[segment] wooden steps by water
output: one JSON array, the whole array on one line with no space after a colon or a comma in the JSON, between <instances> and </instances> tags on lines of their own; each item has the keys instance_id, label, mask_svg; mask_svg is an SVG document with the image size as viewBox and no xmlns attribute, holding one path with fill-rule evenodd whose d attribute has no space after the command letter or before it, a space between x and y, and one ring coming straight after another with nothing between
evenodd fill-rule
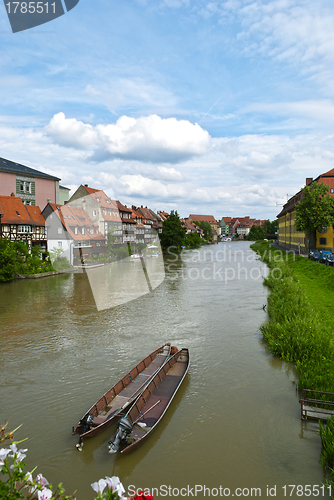
<instances>
[{"instance_id":1,"label":"wooden steps by water","mask_svg":"<svg viewBox=\"0 0 334 500\"><path fill-rule=\"evenodd\" d=\"M312 419L313 420L328 420L334 413L334 393L326 392L322 391L318 391L307 389L303 389L302 392L303 397L299 401L301 405L301 419L304 420Z\"/></svg>"}]
</instances>

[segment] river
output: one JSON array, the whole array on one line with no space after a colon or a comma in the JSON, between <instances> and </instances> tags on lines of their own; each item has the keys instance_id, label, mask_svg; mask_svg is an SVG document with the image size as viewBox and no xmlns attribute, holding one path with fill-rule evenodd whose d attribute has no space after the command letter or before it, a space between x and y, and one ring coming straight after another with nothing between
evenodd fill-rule
<instances>
[{"instance_id":1,"label":"river","mask_svg":"<svg viewBox=\"0 0 334 500\"><path fill-rule=\"evenodd\" d=\"M76 490L77 500L92 500L95 496L90 484L105 476L118 475L126 488L160 488L153 499L191 497L197 484L197 498L223 493L232 495L255 496L255 488L260 488L262 497L276 496L280 500L290 495L291 487L285 485L321 485L325 478L319 461L321 446L316 423L302 422L296 388L297 378L294 366L269 355L258 328L266 319L265 307L268 291L263 283L266 267L250 249L248 242L224 242L184 252L180 258L169 257L165 262L166 279L155 290L125 304L98 312L86 274L71 274L33 280L17 281L0 285L0 325L1 333L0 380L1 396L0 423L11 417L10 428L23 424L15 438L29 438L21 445L28 448L26 461L30 470L35 466L55 486L61 481L68 495ZM191 364L188 375L159 426L147 442L131 455L108 455L107 442L114 434L115 426L94 438L86 439L82 452L76 451L77 436L71 436L72 428L92 404L112 385L146 355L167 341L179 347L189 347ZM295 490L290 498L300 498Z\"/></svg>"}]
</instances>

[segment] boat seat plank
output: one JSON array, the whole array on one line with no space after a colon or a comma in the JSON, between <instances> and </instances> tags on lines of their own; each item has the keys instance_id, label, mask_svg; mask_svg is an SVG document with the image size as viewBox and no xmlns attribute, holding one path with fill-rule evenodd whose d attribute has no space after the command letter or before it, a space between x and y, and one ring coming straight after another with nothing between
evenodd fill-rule
<instances>
[{"instance_id":1,"label":"boat seat plank","mask_svg":"<svg viewBox=\"0 0 334 500\"><path fill-rule=\"evenodd\" d=\"M167 374L154 392L154 396L158 396L158 400L161 397L171 397L171 396L174 392L178 386L179 383L182 376L172 375Z\"/></svg>"},{"instance_id":2,"label":"boat seat plank","mask_svg":"<svg viewBox=\"0 0 334 500\"><path fill-rule=\"evenodd\" d=\"M178 362L174 364L168 373L168 376L183 376L185 369L185 362L179 361L178 359Z\"/></svg>"},{"instance_id":3,"label":"boat seat plank","mask_svg":"<svg viewBox=\"0 0 334 500\"><path fill-rule=\"evenodd\" d=\"M130 398L149 378L149 374L143 373L141 373L140 376L136 377L133 381L128 384L125 389L122 390L120 394L124 397Z\"/></svg>"}]
</instances>

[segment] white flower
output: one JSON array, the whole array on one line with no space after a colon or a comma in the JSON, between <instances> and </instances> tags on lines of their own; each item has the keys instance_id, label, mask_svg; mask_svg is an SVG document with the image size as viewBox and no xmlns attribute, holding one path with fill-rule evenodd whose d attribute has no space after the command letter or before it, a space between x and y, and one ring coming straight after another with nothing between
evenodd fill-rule
<instances>
[{"instance_id":1,"label":"white flower","mask_svg":"<svg viewBox=\"0 0 334 500\"><path fill-rule=\"evenodd\" d=\"M4 460L7 456L10 451L11 450L3 448L1 449L0 450L0 461L4 462Z\"/></svg>"},{"instance_id":2,"label":"white flower","mask_svg":"<svg viewBox=\"0 0 334 500\"><path fill-rule=\"evenodd\" d=\"M107 485L107 482L103 479L98 480L100 481L91 484L92 488L98 493L102 493L104 489Z\"/></svg>"},{"instance_id":3,"label":"white flower","mask_svg":"<svg viewBox=\"0 0 334 500\"><path fill-rule=\"evenodd\" d=\"M43 488L45 489L40 490L37 492L38 498L38 500L48 500L52 497L52 493L53 494L51 490L47 488Z\"/></svg>"},{"instance_id":4,"label":"white flower","mask_svg":"<svg viewBox=\"0 0 334 500\"><path fill-rule=\"evenodd\" d=\"M11 446L10 444L10 448L12 452L12 453L11 457L15 457L16 454L16 463L23 460L26 456L25 454L27 451L27 449L22 449L18 450L16 445L14 442Z\"/></svg>"},{"instance_id":5,"label":"white flower","mask_svg":"<svg viewBox=\"0 0 334 500\"><path fill-rule=\"evenodd\" d=\"M45 479L42 474L38 474L36 477L36 482L39 484L44 488L49 484L47 480L46 481L46 477Z\"/></svg>"},{"instance_id":6,"label":"white flower","mask_svg":"<svg viewBox=\"0 0 334 500\"><path fill-rule=\"evenodd\" d=\"M122 496L125 491L125 490L119 478L115 476L111 477L111 478L106 476L106 482L108 486L108 487L112 488L113 493L115 491L116 491L121 499L123 498Z\"/></svg>"}]
</instances>

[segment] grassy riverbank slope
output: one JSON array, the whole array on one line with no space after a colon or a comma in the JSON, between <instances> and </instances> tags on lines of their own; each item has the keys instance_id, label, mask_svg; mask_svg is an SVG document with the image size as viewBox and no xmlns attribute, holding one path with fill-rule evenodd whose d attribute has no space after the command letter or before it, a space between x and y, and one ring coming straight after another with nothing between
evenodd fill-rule
<instances>
[{"instance_id":1,"label":"grassy riverbank slope","mask_svg":"<svg viewBox=\"0 0 334 500\"><path fill-rule=\"evenodd\" d=\"M270 246L264 242L259 242L252 245L252 249L261 255L261 259L266 262L270 270L270 275L265 281L271 292L268 298L268 310L269 320L261 329L269 349L276 355L284 359L295 363L299 373L299 389L305 388L330 392L334 392L334 328L333 319L334 297L334 268L328 267L303 257L296 256Z\"/></svg>"},{"instance_id":2,"label":"grassy riverbank slope","mask_svg":"<svg viewBox=\"0 0 334 500\"><path fill-rule=\"evenodd\" d=\"M271 288L267 307L269 319L261 328L266 343L271 352L281 358L295 363L299 374L299 389L310 389L329 392L334 392L334 324L333 320L334 300L334 268L325 266L304 257L296 256L275 248L264 242L257 242L250 247L259 254L270 270L269 276L265 279L264 284ZM322 460L323 467L334 468L334 418L332 418L326 427L320 425L320 430L323 447ZM331 484L334 487L334 474L332 469Z\"/></svg>"}]
</instances>

